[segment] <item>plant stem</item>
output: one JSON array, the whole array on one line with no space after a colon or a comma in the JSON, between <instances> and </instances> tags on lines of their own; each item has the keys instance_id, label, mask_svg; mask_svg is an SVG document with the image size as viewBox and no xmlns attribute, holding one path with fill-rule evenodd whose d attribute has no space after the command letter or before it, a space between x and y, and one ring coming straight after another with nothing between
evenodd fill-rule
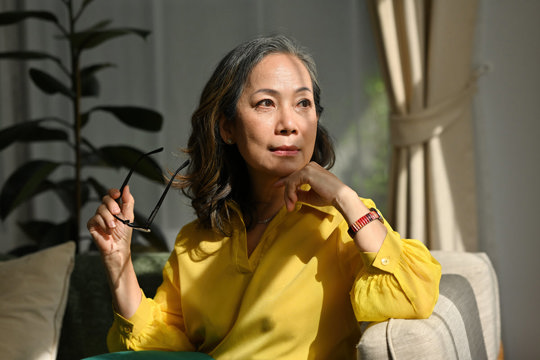
<instances>
[{"instance_id":1,"label":"plant stem","mask_svg":"<svg viewBox=\"0 0 540 360\"><path fill-rule=\"evenodd\" d=\"M69 37L71 61L71 78L72 88L76 94L73 100L73 116L74 120L73 127L74 134L75 168L75 192L74 196L75 208L75 240L77 248L77 252L80 252L80 227L82 200L81 199L81 120L80 101L81 97L80 58L79 50L74 47L72 35L75 33L75 25L76 19L73 10L73 2L70 0L68 1L69 21Z\"/></svg>"}]
</instances>

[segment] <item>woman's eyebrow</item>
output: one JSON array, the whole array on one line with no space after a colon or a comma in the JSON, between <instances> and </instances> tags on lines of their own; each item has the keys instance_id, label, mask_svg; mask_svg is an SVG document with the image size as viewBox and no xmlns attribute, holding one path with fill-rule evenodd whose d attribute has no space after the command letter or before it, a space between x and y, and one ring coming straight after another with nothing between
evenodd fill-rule
<instances>
[{"instance_id":1,"label":"woman's eyebrow","mask_svg":"<svg viewBox=\"0 0 540 360\"><path fill-rule=\"evenodd\" d=\"M279 91L275 90L276 89L263 88L261 89L259 89L253 92L253 94L262 93L266 93L270 94L275 95L279 94ZM296 88L295 93L303 92L305 91L312 92L312 90L308 87L301 87L297 89Z\"/></svg>"}]
</instances>

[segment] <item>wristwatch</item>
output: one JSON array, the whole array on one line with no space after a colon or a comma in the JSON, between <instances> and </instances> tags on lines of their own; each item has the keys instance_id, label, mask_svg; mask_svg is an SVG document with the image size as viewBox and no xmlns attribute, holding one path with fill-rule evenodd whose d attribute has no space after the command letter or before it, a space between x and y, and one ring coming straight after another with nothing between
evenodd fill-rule
<instances>
[{"instance_id":1,"label":"wristwatch","mask_svg":"<svg viewBox=\"0 0 540 360\"><path fill-rule=\"evenodd\" d=\"M380 220L384 224L384 220L382 216L379 211L375 208L369 208L370 212L366 214L360 218L355 222L349 226L348 233L353 239L355 235L355 234L365 226L375 220Z\"/></svg>"}]
</instances>

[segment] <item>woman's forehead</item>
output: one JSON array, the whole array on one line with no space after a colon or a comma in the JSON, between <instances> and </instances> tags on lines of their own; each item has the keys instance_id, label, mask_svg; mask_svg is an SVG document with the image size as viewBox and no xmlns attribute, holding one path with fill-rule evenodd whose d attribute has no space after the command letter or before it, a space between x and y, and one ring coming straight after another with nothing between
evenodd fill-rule
<instances>
[{"instance_id":1,"label":"woman's forehead","mask_svg":"<svg viewBox=\"0 0 540 360\"><path fill-rule=\"evenodd\" d=\"M268 87L269 90L276 90L280 88L292 87L296 89L304 88L312 92L312 81L308 70L303 62L295 55L278 53L265 56L251 71L246 82L246 87L252 88L259 90Z\"/></svg>"}]
</instances>

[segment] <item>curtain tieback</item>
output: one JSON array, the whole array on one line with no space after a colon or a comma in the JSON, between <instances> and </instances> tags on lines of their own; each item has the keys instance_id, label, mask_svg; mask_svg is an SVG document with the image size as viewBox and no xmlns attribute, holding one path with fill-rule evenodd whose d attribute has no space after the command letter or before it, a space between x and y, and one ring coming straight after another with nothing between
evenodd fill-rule
<instances>
[{"instance_id":1,"label":"curtain tieback","mask_svg":"<svg viewBox=\"0 0 540 360\"><path fill-rule=\"evenodd\" d=\"M486 71L486 67L481 67L475 73L465 88L457 94L438 104L414 113L401 115L396 114L390 115L390 127L392 143L394 147L401 147L424 143L434 137L439 135L454 121L462 116L469 107L477 87L477 78Z\"/></svg>"}]
</instances>

